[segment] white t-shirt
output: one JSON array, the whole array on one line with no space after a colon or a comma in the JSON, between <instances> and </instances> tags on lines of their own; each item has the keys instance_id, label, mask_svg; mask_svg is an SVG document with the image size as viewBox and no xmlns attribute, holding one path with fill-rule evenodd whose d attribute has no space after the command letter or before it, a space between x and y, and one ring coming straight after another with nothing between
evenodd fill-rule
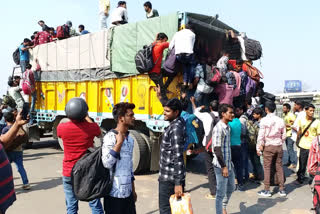
<instances>
[{"instance_id":1,"label":"white t-shirt","mask_svg":"<svg viewBox=\"0 0 320 214\"><path fill-rule=\"evenodd\" d=\"M194 109L194 115L199 119L202 121L205 134L205 137L204 137L202 142L203 146L206 146L206 136L208 136L210 132L211 124L213 121L212 116L210 116L210 113L206 112L199 112L201 111L201 107L197 107L199 108ZM215 117L219 118L219 113L214 111L212 112L215 116Z\"/></svg>"},{"instance_id":2,"label":"white t-shirt","mask_svg":"<svg viewBox=\"0 0 320 214\"><path fill-rule=\"evenodd\" d=\"M189 54L193 54L194 45L195 41L195 33L188 29L184 29L176 33L170 43L169 48L169 49L173 49L171 48L175 47L175 55L183 53Z\"/></svg>"},{"instance_id":3,"label":"white t-shirt","mask_svg":"<svg viewBox=\"0 0 320 214\"><path fill-rule=\"evenodd\" d=\"M297 116L295 121L293 125L291 126L297 129L298 132L299 130L298 121L306 117L306 113L304 110L300 112L295 115ZM292 129L292 134L291 139L295 141L296 141L297 137L297 133L296 131Z\"/></svg>"},{"instance_id":4,"label":"white t-shirt","mask_svg":"<svg viewBox=\"0 0 320 214\"><path fill-rule=\"evenodd\" d=\"M110 18L111 20L111 24L115 22L124 21L128 22L128 18L127 9L122 7L119 7L115 9L112 13Z\"/></svg>"}]
</instances>

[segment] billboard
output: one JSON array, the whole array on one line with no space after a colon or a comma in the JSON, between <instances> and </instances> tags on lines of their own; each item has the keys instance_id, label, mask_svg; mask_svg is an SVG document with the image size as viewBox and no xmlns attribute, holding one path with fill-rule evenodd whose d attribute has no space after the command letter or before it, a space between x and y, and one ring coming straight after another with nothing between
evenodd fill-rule
<instances>
[{"instance_id":1,"label":"billboard","mask_svg":"<svg viewBox=\"0 0 320 214\"><path fill-rule=\"evenodd\" d=\"M302 92L302 82L299 80L287 80L286 79L285 84L284 92L288 93L301 92Z\"/></svg>"}]
</instances>

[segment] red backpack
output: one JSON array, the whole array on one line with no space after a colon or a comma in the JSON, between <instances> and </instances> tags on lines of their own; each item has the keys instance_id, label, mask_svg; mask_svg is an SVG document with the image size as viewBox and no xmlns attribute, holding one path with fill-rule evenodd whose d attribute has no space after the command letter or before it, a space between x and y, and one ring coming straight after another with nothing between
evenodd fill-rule
<instances>
[{"instance_id":1,"label":"red backpack","mask_svg":"<svg viewBox=\"0 0 320 214\"><path fill-rule=\"evenodd\" d=\"M320 164L318 161L318 165L316 174L313 181L314 184L312 189L313 195L313 210L314 210L316 214L320 214L320 171L319 166L320 168ZM319 135L318 137L317 135L318 144L319 148L319 152L320 150Z\"/></svg>"},{"instance_id":2,"label":"red backpack","mask_svg":"<svg viewBox=\"0 0 320 214\"><path fill-rule=\"evenodd\" d=\"M246 72L250 78L256 81L256 82L260 82L260 79L263 79L264 77L262 73L255 67L250 64L251 63L246 62L244 64L243 62L242 70Z\"/></svg>"},{"instance_id":3,"label":"red backpack","mask_svg":"<svg viewBox=\"0 0 320 214\"><path fill-rule=\"evenodd\" d=\"M210 86L215 86L220 83L221 78L221 74L219 70L216 66L212 66L211 68L207 66L207 68L205 74L206 74L205 79L205 83Z\"/></svg>"},{"instance_id":4,"label":"red backpack","mask_svg":"<svg viewBox=\"0 0 320 214\"><path fill-rule=\"evenodd\" d=\"M61 25L63 26L58 26L56 30L56 37L59 39L64 39L70 37L70 30L68 26L66 25Z\"/></svg>"}]
</instances>

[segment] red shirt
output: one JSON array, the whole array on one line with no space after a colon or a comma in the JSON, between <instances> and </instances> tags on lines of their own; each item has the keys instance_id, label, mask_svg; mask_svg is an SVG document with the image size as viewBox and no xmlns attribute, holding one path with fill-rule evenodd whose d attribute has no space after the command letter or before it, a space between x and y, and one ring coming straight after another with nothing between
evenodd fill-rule
<instances>
[{"instance_id":1,"label":"red shirt","mask_svg":"<svg viewBox=\"0 0 320 214\"><path fill-rule=\"evenodd\" d=\"M151 74L152 72L155 73L160 74L162 61L163 55L164 48L165 49L169 47L169 43L167 42L162 42L164 43L157 42L153 48L153 62L156 64L150 72Z\"/></svg>"},{"instance_id":2,"label":"red shirt","mask_svg":"<svg viewBox=\"0 0 320 214\"><path fill-rule=\"evenodd\" d=\"M95 136L99 136L101 133L99 126L95 123L90 123L86 121L83 122L72 121L60 124L57 128L57 136L63 140L64 149L63 170L63 176L70 177L71 175L71 171L74 165L85 153L88 148L93 147L93 140Z\"/></svg>"},{"instance_id":3,"label":"red shirt","mask_svg":"<svg viewBox=\"0 0 320 214\"><path fill-rule=\"evenodd\" d=\"M46 31L41 31L43 32L40 32L36 35L35 40L35 45L39 45L47 43L52 42L52 38L51 34Z\"/></svg>"}]
</instances>

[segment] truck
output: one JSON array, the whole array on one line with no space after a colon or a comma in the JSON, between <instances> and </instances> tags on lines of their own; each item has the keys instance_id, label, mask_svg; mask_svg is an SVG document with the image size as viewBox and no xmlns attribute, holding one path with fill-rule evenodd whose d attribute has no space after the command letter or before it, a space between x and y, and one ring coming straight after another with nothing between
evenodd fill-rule
<instances>
[{"instance_id":1,"label":"truck","mask_svg":"<svg viewBox=\"0 0 320 214\"><path fill-rule=\"evenodd\" d=\"M187 23L192 24L196 35L195 52L199 60L215 62L219 59L222 49L228 49L232 58L240 58L241 53L240 46L229 41L227 35L227 31L239 32L218 20L218 16L210 16L186 12L177 12L171 14L142 21L123 25L101 31L44 44L37 46L30 51L31 62L34 67L37 58L42 69L37 73L36 84L37 96L36 109L37 131L32 131L34 135L49 131L53 131L53 137L57 138L56 130L58 125L66 120L65 105L72 97L81 97L87 101L89 108L89 115L95 122L99 124L103 132L107 131L116 126L112 116L112 107L119 102L132 102L137 106L134 110L136 121L135 127L130 132L134 140L133 164L135 173L139 173L147 171L155 171L159 170L160 144L159 140L163 131L168 124L163 118L163 108L156 95L155 86L147 74L139 74L136 69L134 58L136 53L145 45L151 44L159 31L167 34L170 40L177 31L184 28ZM182 81L181 74L178 74L168 88L168 98L179 97ZM59 140L62 150L63 146L61 140ZM102 139L96 139L97 143Z\"/></svg>"}]
</instances>

